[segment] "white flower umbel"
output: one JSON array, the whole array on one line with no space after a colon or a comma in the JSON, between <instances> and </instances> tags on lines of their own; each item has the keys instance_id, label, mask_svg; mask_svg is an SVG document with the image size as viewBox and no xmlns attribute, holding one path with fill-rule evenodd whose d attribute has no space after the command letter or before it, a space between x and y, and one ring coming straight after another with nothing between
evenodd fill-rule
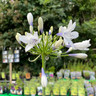
<instances>
[{"instance_id":1,"label":"white flower umbel","mask_svg":"<svg viewBox=\"0 0 96 96\"><path fill-rule=\"evenodd\" d=\"M32 48L39 43L40 43L41 38L38 37L38 33L36 32L34 32L33 36L31 33L27 33L26 31L26 35L23 35L19 36L19 40L26 44L25 50L26 52L30 50Z\"/></svg>"},{"instance_id":2,"label":"white flower umbel","mask_svg":"<svg viewBox=\"0 0 96 96\"><path fill-rule=\"evenodd\" d=\"M39 16L38 23L38 33L33 30L33 15L30 13L28 13L27 17L29 25L30 25L29 30L30 28L30 33L25 33L25 35L21 35L17 33L16 37L17 41L21 44L21 46L25 48L25 51L27 51L34 55L38 55L34 60L30 60L30 57L29 60L30 62L34 62L35 61L40 57L42 58L42 71L41 83L43 88L42 92L42 96L45 96L45 89L44 87L48 86L47 85L47 78L44 72L44 69L43 68L46 68L46 64L45 63L47 59L48 61L49 57L51 57L55 58L62 57L71 56L83 59L86 58L87 58L87 54L81 53L71 54L67 54L67 53L72 51L73 49L76 50L74 49L85 50L89 50L88 48L91 44L89 42L90 40L85 41L77 43L73 43L72 40L77 38L79 36L78 32L74 31L72 30L74 30L76 26L76 22L72 23L72 20L70 20L70 21L67 28L65 27L60 26L59 30L59 34L58 32L57 35L52 36L53 28L52 26L48 31L50 32L44 32L43 27L43 19L40 17ZM66 50L64 53L63 47L64 49L64 45L65 46L69 48L67 52ZM58 36L62 36L60 37L61 39L58 38ZM42 34L40 34L41 31ZM39 32L39 36L38 35Z\"/></svg>"},{"instance_id":3,"label":"white flower umbel","mask_svg":"<svg viewBox=\"0 0 96 96\"><path fill-rule=\"evenodd\" d=\"M79 35L78 32L74 31L72 30L74 30L76 26L76 22L75 21L72 25L72 20L70 20L70 21L67 28L66 27L62 27L62 25L59 30L59 34L58 32L57 35L63 37L65 45L66 45L70 44L73 48L74 46L72 40L72 39L76 39Z\"/></svg>"},{"instance_id":4,"label":"white flower umbel","mask_svg":"<svg viewBox=\"0 0 96 96\"><path fill-rule=\"evenodd\" d=\"M84 53L78 53L74 54L69 54L69 56L70 56L83 59L87 58L88 55Z\"/></svg>"},{"instance_id":5,"label":"white flower umbel","mask_svg":"<svg viewBox=\"0 0 96 96\"><path fill-rule=\"evenodd\" d=\"M47 85L47 78L43 68L42 67L42 72L41 81L42 87L46 87Z\"/></svg>"},{"instance_id":6,"label":"white flower umbel","mask_svg":"<svg viewBox=\"0 0 96 96\"><path fill-rule=\"evenodd\" d=\"M30 26L33 26L33 17L32 13L28 13L27 15L27 19Z\"/></svg>"}]
</instances>

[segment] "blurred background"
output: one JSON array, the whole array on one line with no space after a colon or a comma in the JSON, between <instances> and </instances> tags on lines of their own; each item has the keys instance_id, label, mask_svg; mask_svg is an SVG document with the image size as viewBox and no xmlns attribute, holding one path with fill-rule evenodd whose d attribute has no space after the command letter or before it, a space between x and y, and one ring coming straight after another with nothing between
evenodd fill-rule
<instances>
[{"instance_id":1,"label":"blurred background","mask_svg":"<svg viewBox=\"0 0 96 96\"><path fill-rule=\"evenodd\" d=\"M70 19L71 19L77 23L76 31L79 32L80 36L75 40L72 42L79 42L79 41L91 39L91 46L89 51L85 53L89 54L88 55L88 58L84 60L73 58L68 57L62 58L53 59L55 58L49 58L46 63L48 63L47 64L46 68L47 72L52 72L56 73L59 69L64 68L68 68L71 70L83 70L84 68L90 70L95 70L96 72L96 0L0 0L0 72L2 71L9 72L9 64L3 64L2 61L2 51L5 47L6 50L8 50L10 46L12 49L19 48L20 48L20 46L17 41L16 42L15 36L17 32L23 34L26 32L29 32L29 26L27 20L27 13L30 12L33 14L34 18L33 24L35 32L37 30L38 22L38 17L40 16L43 18L44 22L44 31L48 31L51 25L52 26L54 27L54 31L53 34L55 34L57 33L60 26L66 26L68 23ZM36 57L31 54L27 53L24 52L26 51L22 48L20 52L20 63L14 63L13 66L13 72L23 71L24 72L31 72L33 76L34 75L38 75L41 71L41 59L39 59L35 62L29 62L28 59L30 56L32 60L33 59ZM76 65L73 67L71 66ZM76 67L79 66L78 68Z\"/></svg>"}]
</instances>

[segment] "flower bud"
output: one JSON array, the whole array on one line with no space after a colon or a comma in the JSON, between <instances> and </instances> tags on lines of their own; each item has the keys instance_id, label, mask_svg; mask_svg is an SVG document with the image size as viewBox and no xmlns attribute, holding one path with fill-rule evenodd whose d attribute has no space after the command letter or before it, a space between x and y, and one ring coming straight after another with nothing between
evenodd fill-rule
<instances>
[{"instance_id":1,"label":"flower bud","mask_svg":"<svg viewBox=\"0 0 96 96\"><path fill-rule=\"evenodd\" d=\"M30 29L30 33L34 32L33 31L33 26L30 26L29 29Z\"/></svg>"},{"instance_id":2,"label":"flower bud","mask_svg":"<svg viewBox=\"0 0 96 96\"><path fill-rule=\"evenodd\" d=\"M25 32L25 35L27 35L27 32Z\"/></svg>"},{"instance_id":3,"label":"flower bud","mask_svg":"<svg viewBox=\"0 0 96 96\"><path fill-rule=\"evenodd\" d=\"M51 32L53 32L53 26L50 27Z\"/></svg>"},{"instance_id":4,"label":"flower bud","mask_svg":"<svg viewBox=\"0 0 96 96\"><path fill-rule=\"evenodd\" d=\"M42 72L41 81L42 87L46 87L47 85L47 78L45 74L44 69L42 67Z\"/></svg>"},{"instance_id":5,"label":"flower bud","mask_svg":"<svg viewBox=\"0 0 96 96\"><path fill-rule=\"evenodd\" d=\"M19 33L17 33L15 37L18 42L21 43L19 39L19 37L22 35Z\"/></svg>"},{"instance_id":6,"label":"flower bud","mask_svg":"<svg viewBox=\"0 0 96 96\"><path fill-rule=\"evenodd\" d=\"M69 54L69 56L73 56L74 57L83 59L87 58L88 55L84 53L77 53L75 54Z\"/></svg>"},{"instance_id":7,"label":"flower bud","mask_svg":"<svg viewBox=\"0 0 96 96\"><path fill-rule=\"evenodd\" d=\"M49 31L49 35L51 35L53 31L53 26L51 26Z\"/></svg>"},{"instance_id":8,"label":"flower bud","mask_svg":"<svg viewBox=\"0 0 96 96\"><path fill-rule=\"evenodd\" d=\"M60 38L57 42L56 40L54 47L57 48L60 46L61 46L61 45L63 42L64 41Z\"/></svg>"},{"instance_id":9,"label":"flower bud","mask_svg":"<svg viewBox=\"0 0 96 96\"><path fill-rule=\"evenodd\" d=\"M71 52L73 49L71 46L66 52L67 53Z\"/></svg>"},{"instance_id":10,"label":"flower bud","mask_svg":"<svg viewBox=\"0 0 96 96\"><path fill-rule=\"evenodd\" d=\"M29 25L33 26L33 15L30 13L28 13L27 16L27 18Z\"/></svg>"},{"instance_id":11,"label":"flower bud","mask_svg":"<svg viewBox=\"0 0 96 96\"><path fill-rule=\"evenodd\" d=\"M38 22L39 29L42 34L43 32L43 21L42 17L39 17Z\"/></svg>"},{"instance_id":12,"label":"flower bud","mask_svg":"<svg viewBox=\"0 0 96 96\"><path fill-rule=\"evenodd\" d=\"M62 25L61 27L60 25L59 30L59 34L61 31Z\"/></svg>"}]
</instances>

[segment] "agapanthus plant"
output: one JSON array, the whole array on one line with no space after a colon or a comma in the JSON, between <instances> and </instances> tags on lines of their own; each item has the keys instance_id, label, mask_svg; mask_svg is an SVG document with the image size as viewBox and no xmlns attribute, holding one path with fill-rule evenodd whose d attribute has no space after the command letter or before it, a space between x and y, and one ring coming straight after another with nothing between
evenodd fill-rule
<instances>
[{"instance_id":1,"label":"agapanthus plant","mask_svg":"<svg viewBox=\"0 0 96 96\"><path fill-rule=\"evenodd\" d=\"M44 76L46 76L44 72L45 70L45 63L46 59L48 59L50 57L60 57L71 56L79 58L86 58L87 56L87 54L83 53L78 53L70 54L68 53L72 51L73 50L89 50L89 48L87 48L91 45L90 43L90 39L88 40L82 41L84 42L73 43L72 40L77 38L79 35L79 33L75 31L74 30L76 26L76 22L72 23L72 20L69 21L68 27L62 26L60 26L58 33L53 36L52 34L53 32L53 26L51 26L48 32L44 32L43 25L43 21L42 17L39 17L38 22L38 32L33 30L33 15L30 13L27 14L27 19L29 24L29 28L30 32L25 32L25 35L22 35L19 33L16 34L16 38L17 40L20 44L22 46L25 48L25 52L29 52L33 54L34 55L39 55L33 60L29 60L31 61L33 61L31 62L36 61L40 56L42 60L42 66L43 74L42 72L41 82L43 89L43 96L45 95L45 90L44 92L46 85L47 87L47 80L44 79L48 79ZM62 50L65 46L66 47L69 49L64 52L62 52Z\"/></svg>"}]
</instances>

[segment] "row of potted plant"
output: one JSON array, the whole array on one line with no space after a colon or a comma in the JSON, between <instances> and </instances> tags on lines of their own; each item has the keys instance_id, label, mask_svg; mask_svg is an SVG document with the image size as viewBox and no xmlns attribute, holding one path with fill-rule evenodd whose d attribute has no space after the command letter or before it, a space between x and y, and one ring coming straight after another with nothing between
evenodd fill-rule
<instances>
[{"instance_id":1,"label":"row of potted plant","mask_svg":"<svg viewBox=\"0 0 96 96\"><path fill-rule=\"evenodd\" d=\"M85 96L84 81L84 80L81 79L81 80L77 82L78 81L71 81L71 85L70 92L71 96Z\"/></svg>"},{"instance_id":2,"label":"row of potted plant","mask_svg":"<svg viewBox=\"0 0 96 96\"><path fill-rule=\"evenodd\" d=\"M16 80L16 83L12 84L11 83L7 83L5 79L5 82L1 83L0 84L0 94L6 94L4 93L13 94L17 95L16 94L18 95L22 95L23 89L23 85L24 85L21 79Z\"/></svg>"},{"instance_id":3,"label":"row of potted plant","mask_svg":"<svg viewBox=\"0 0 96 96\"><path fill-rule=\"evenodd\" d=\"M69 79L65 80L67 79L60 79L56 80L55 78L48 78L48 84L45 90L45 95L62 95L67 96L69 92L70 94L70 95L74 96L75 95L81 96L85 96L85 90L88 95L91 92L88 90L95 90L95 91L92 91L96 93L96 85L96 80L91 80L89 84L89 81L82 79L77 80ZM0 83L0 93L2 94L7 93L18 95L22 95L24 93L25 96L30 95L42 95L42 90L43 90L41 86L40 77L36 78L38 77L34 77L30 80L23 79L25 80L23 82L23 80L19 78L17 79L15 84L11 84L4 82L6 83Z\"/></svg>"},{"instance_id":4,"label":"row of potted plant","mask_svg":"<svg viewBox=\"0 0 96 96\"><path fill-rule=\"evenodd\" d=\"M70 72L70 70L65 69L67 70L62 69L61 70L57 72L57 78L59 79L63 78L68 79L68 78L75 79L81 79L83 77L88 80L90 79L91 80L95 80L95 72L91 71L88 71L84 70L83 72L79 71L74 71Z\"/></svg>"}]
</instances>

